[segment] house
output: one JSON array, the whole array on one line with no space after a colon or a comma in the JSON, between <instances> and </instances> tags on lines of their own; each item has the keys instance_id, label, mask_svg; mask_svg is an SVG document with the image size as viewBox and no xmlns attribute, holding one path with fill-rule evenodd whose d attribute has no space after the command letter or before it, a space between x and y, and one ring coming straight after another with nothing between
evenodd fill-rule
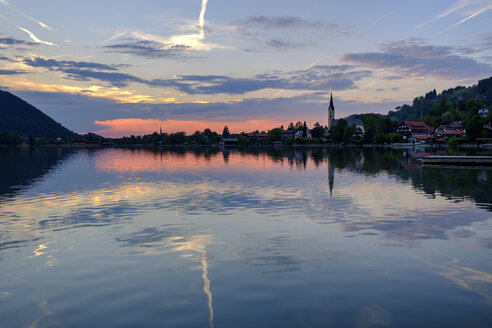
<instances>
[{"instance_id":1,"label":"house","mask_svg":"<svg viewBox=\"0 0 492 328\"><path fill-rule=\"evenodd\" d=\"M438 139L442 139L447 140L449 137L454 136L458 138L461 138L466 136L466 134L465 129L463 125L459 123L452 123L454 124L445 125L441 125L437 128L435 130L435 135Z\"/></svg>"},{"instance_id":2,"label":"house","mask_svg":"<svg viewBox=\"0 0 492 328\"><path fill-rule=\"evenodd\" d=\"M302 131L297 131L295 134L295 139L298 139L303 138L303 131L301 130ZM307 132L307 137L305 138L309 139L312 139L312 137L310 129L308 129Z\"/></svg>"},{"instance_id":3,"label":"house","mask_svg":"<svg viewBox=\"0 0 492 328\"><path fill-rule=\"evenodd\" d=\"M261 143L265 141L267 139L268 135L268 134L264 132L260 133L252 132L254 133L247 133L246 136L252 141L260 142Z\"/></svg>"},{"instance_id":4,"label":"house","mask_svg":"<svg viewBox=\"0 0 492 328\"><path fill-rule=\"evenodd\" d=\"M221 138L223 139L219 142L219 146L222 147L236 147L238 144L238 139L236 138Z\"/></svg>"},{"instance_id":5,"label":"house","mask_svg":"<svg viewBox=\"0 0 492 328\"><path fill-rule=\"evenodd\" d=\"M491 138L492 136L492 119L490 119L486 121L484 125L484 129L487 135L487 137Z\"/></svg>"},{"instance_id":6,"label":"house","mask_svg":"<svg viewBox=\"0 0 492 328\"><path fill-rule=\"evenodd\" d=\"M297 131L293 129L290 129L286 130L282 130L282 139L294 139Z\"/></svg>"},{"instance_id":7,"label":"house","mask_svg":"<svg viewBox=\"0 0 492 328\"><path fill-rule=\"evenodd\" d=\"M427 142L432 142L435 138L434 133L434 129L423 122L415 121L402 121L398 127L396 132L402 134L404 138L410 142L418 142L418 141L426 143Z\"/></svg>"},{"instance_id":8,"label":"house","mask_svg":"<svg viewBox=\"0 0 492 328\"><path fill-rule=\"evenodd\" d=\"M347 126L352 126L352 125L356 127L356 132L353 134L358 134L363 135L365 131L363 122L358 118L357 118L350 116L348 117L343 119L347 121ZM335 118L332 122L332 126L337 124L339 120L335 120Z\"/></svg>"}]
</instances>

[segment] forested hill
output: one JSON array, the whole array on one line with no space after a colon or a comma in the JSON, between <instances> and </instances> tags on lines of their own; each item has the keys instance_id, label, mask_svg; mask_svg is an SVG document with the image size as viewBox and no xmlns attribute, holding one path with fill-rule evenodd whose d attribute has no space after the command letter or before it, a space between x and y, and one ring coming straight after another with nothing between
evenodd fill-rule
<instances>
[{"instance_id":1,"label":"forested hill","mask_svg":"<svg viewBox=\"0 0 492 328\"><path fill-rule=\"evenodd\" d=\"M388 113L389 117L395 120L402 121L406 120L411 121L419 121L422 114L426 123L436 127L440 124L447 124L453 121L463 121L465 124L470 121L472 117L478 114L479 109L484 108L489 108L492 104L492 77L483 80L480 80L477 84L470 87L459 86L443 91L439 94L434 90L429 92L424 96L415 98L411 106L406 104ZM492 115L492 110L490 110L488 115Z\"/></svg>"},{"instance_id":2,"label":"forested hill","mask_svg":"<svg viewBox=\"0 0 492 328\"><path fill-rule=\"evenodd\" d=\"M16 96L8 92L0 90L0 131L4 131L15 135L39 137L72 139L77 135L69 130L33 106Z\"/></svg>"}]
</instances>

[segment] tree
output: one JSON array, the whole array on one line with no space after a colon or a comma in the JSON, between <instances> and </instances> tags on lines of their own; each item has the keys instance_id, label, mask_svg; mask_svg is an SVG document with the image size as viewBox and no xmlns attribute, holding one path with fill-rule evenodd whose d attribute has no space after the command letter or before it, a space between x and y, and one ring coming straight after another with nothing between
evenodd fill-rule
<instances>
[{"instance_id":1,"label":"tree","mask_svg":"<svg viewBox=\"0 0 492 328\"><path fill-rule=\"evenodd\" d=\"M451 112L452 111L448 111L441 115L441 118L440 123L446 125L448 125L452 123L453 121L453 116Z\"/></svg>"},{"instance_id":2,"label":"tree","mask_svg":"<svg viewBox=\"0 0 492 328\"><path fill-rule=\"evenodd\" d=\"M237 137L238 141L238 145L249 145L250 143L250 141L248 137L244 135L240 135Z\"/></svg>"},{"instance_id":3,"label":"tree","mask_svg":"<svg viewBox=\"0 0 492 328\"><path fill-rule=\"evenodd\" d=\"M352 126L345 126L343 133L343 138L344 142L348 143L352 143L352 137L356 130L356 126L354 125L350 125Z\"/></svg>"},{"instance_id":4,"label":"tree","mask_svg":"<svg viewBox=\"0 0 492 328\"><path fill-rule=\"evenodd\" d=\"M450 145L458 145L459 141L457 137L456 136L452 136L447 140L447 144Z\"/></svg>"},{"instance_id":5,"label":"tree","mask_svg":"<svg viewBox=\"0 0 492 328\"><path fill-rule=\"evenodd\" d=\"M303 128L302 130L303 132L302 137L305 138L307 137L307 125L305 120L303 124Z\"/></svg>"},{"instance_id":6,"label":"tree","mask_svg":"<svg viewBox=\"0 0 492 328\"><path fill-rule=\"evenodd\" d=\"M279 128L274 128L268 132L267 140L267 143L272 143L275 141L281 141L282 137L282 130Z\"/></svg>"},{"instance_id":7,"label":"tree","mask_svg":"<svg viewBox=\"0 0 492 328\"><path fill-rule=\"evenodd\" d=\"M333 141L338 142L342 142L343 140L344 135L344 131L347 126L347 121L344 119L339 119L335 125L331 126L330 130L329 131L330 137Z\"/></svg>"},{"instance_id":8,"label":"tree","mask_svg":"<svg viewBox=\"0 0 492 328\"><path fill-rule=\"evenodd\" d=\"M323 138L325 134L325 129L318 122L316 123L315 123L314 127L311 131L311 134L313 138Z\"/></svg>"},{"instance_id":9,"label":"tree","mask_svg":"<svg viewBox=\"0 0 492 328\"><path fill-rule=\"evenodd\" d=\"M303 123L300 121L298 121L295 125L296 132L297 131L302 131L303 127Z\"/></svg>"},{"instance_id":10,"label":"tree","mask_svg":"<svg viewBox=\"0 0 492 328\"><path fill-rule=\"evenodd\" d=\"M475 114L472 118L466 127L466 133L467 137L470 141L474 141L478 138L482 136L483 132L483 124L479 116Z\"/></svg>"},{"instance_id":11,"label":"tree","mask_svg":"<svg viewBox=\"0 0 492 328\"><path fill-rule=\"evenodd\" d=\"M224 128L222 134L223 137L229 137L230 135L229 129L228 126L224 126Z\"/></svg>"},{"instance_id":12,"label":"tree","mask_svg":"<svg viewBox=\"0 0 492 328\"><path fill-rule=\"evenodd\" d=\"M390 143L402 143L404 140L402 135L398 133L390 133L386 135L386 140Z\"/></svg>"},{"instance_id":13,"label":"tree","mask_svg":"<svg viewBox=\"0 0 492 328\"><path fill-rule=\"evenodd\" d=\"M295 128L294 124L292 123L294 122L290 122L288 126L288 130L294 130Z\"/></svg>"}]
</instances>

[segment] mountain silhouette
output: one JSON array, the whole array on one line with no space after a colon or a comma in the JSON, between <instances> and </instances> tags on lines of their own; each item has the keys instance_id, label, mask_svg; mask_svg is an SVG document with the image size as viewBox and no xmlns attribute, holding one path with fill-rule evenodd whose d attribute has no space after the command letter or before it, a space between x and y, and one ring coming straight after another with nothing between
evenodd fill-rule
<instances>
[{"instance_id":1,"label":"mountain silhouette","mask_svg":"<svg viewBox=\"0 0 492 328\"><path fill-rule=\"evenodd\" d=\"M24 136L55 138L73 139L77 134L69 130L36 108L25 101L9 92L0 90L0 131L5 131L9 133Z\"/></svg>"}]
</instances>

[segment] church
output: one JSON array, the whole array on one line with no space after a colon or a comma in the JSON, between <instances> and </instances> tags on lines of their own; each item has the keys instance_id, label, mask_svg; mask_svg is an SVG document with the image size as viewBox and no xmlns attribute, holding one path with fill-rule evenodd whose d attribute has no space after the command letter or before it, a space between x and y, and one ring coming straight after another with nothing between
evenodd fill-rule
<instances>
[{"instance_id":1,"label":"church","mask_svg":"<svg viewBox=\"0 0 492 328\"><path fill-rule=\"evenodd\" d=\"M356 134L362 134L365 132L363 123L358 117L358 115L352 115L344 119L347 121L347 125L350 126L355 125L357 131ZM335 118L335 109L333 101L333 97L332 92L330 98L330 103L328 109L328 130L333 126L337 124L337 120Z\"/></svg>"},{"instance_id":2,"label":"church","mask_svg":"<svg viewBox=\"0 0 492 328\"><path fill-rule=\"evenodd\" d=\"M328 126L327 124L328 129L330 129L332 125L336 124L335 122L334 124L335 114L335 109L334 107L332 94L331 92L330 103L328 110Z\"/></svg>"}]
</instances>

